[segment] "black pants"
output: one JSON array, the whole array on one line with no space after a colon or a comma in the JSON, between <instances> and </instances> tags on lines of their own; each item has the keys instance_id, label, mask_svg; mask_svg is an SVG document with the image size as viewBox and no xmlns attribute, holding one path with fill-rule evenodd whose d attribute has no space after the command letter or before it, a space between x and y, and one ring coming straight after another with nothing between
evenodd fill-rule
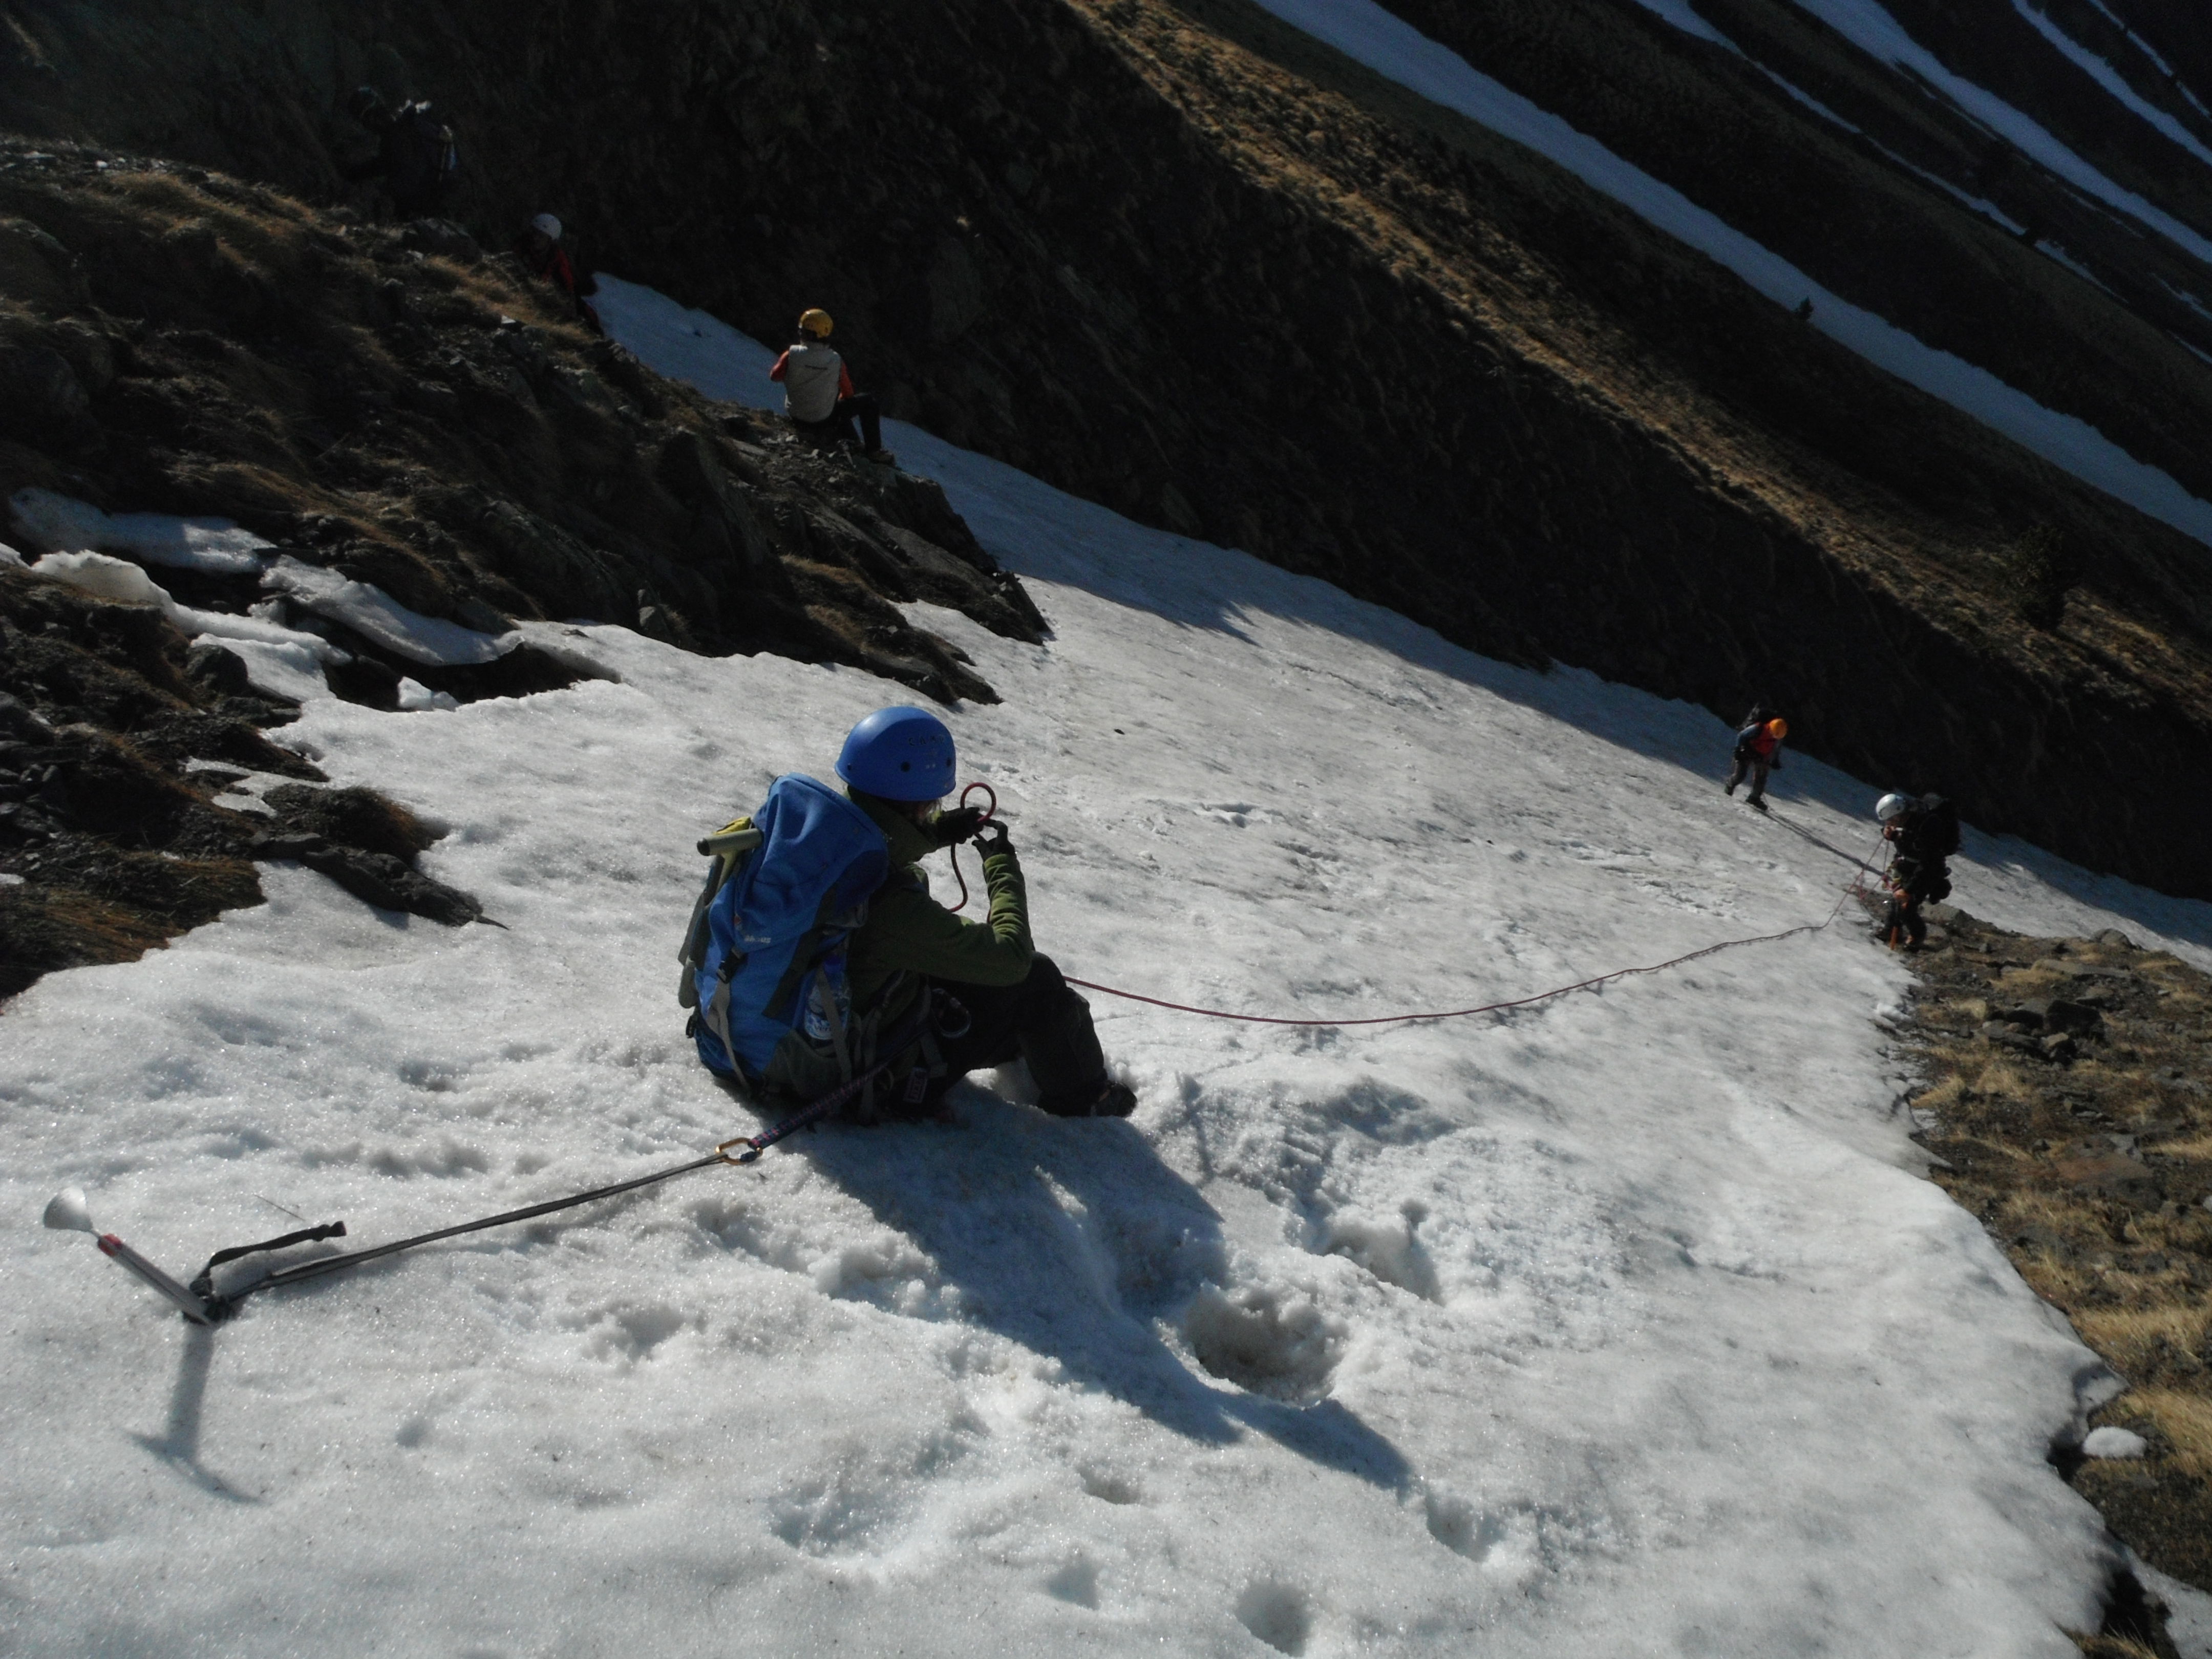
<instances>
[{"instance_id":1,"label":"black pants","mask_svg":"<svg viewBox=\"0 0 2212 1659\"><path fill-rule=\"evenodd\" d=\"M872 394L860 393L840 398L830 416L820 422L793 421L794 425L812 435L854 441L854 420L858 417L863 453L872 454L882 448L879 405Z\"/></svg>"},{"instance_id":2,"label":"black pants","mask_svg":"<svg viewBox=\"0 0 2212 1659\"><path fill-rule=\"evenodd\" d=\"M1731 794L1749 773L1752 785L1747 799L1754 804L1762 802L1771 764L1768 758L1747 750L1735 755L1733 771L1726 787L1726 792Z\"/></svg>"},{"instance_id":3,"label":"black pants","mask_svg":"<svg viewBox=\"0 0 2212 1659\"><path fill-rule=\"evenodd\" d=\"M1916 867L1906 872L1893 867L1892 895L1884 916L1884 935L1892 944L1903 943L1916 950L1924 944L1927 925L1923 905L1946 898L1951 890L1946 866L1939 864L1930 867Z\"/></svg>"},{"instance_id":4,"label":"black pants","mask_svg":"<svg viewBox=\"0 0 2212 1659\"><path fill-rule=\"evenodd\" d=\"M960 1005L959 1011L946 1011L957 1034L939 1036L947 1073L930 1085L933 1099L969 1071L1025 1060L1040 1093L1039 1107L1054 1115L1085 1115L1110 1080L1087 1002L1066 984L1056 965L1047 957L1036 955L1027 978L1015 986L994 987L939 981L941 988ZM968 1017L965 1030L957 1028L961 1012Z\"/></svg>"}]
</instances>

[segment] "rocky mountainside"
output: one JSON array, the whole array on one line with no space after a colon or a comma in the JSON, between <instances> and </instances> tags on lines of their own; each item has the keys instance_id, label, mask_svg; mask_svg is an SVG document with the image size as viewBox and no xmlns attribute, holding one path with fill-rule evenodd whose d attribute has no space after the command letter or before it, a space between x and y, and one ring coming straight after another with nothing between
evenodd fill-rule
<instances>
[{"instance_id":1,"label":"rocky mountainside","mask_svg":"<svg viewBox=\"0 0 2212 1659\"><path fill-rule=\"evenodd\" d=\"M1042 639L1042 619L928 481L796 444L787 433L660 378L546 307L547 295L448 225L365 228L226 177L122 155L0 146L0 544L63 562L26 570L12 550L0 566L0 995L55 966L118 958L258 895L252 860L300 859L373 903L459 923L477 907L412 869L428 834L402 808L358 792L311 791L322 774L261 733L295 717L293 702L199 632L305 641L324 654L330 691L382 709L548 690L583 672L551 649L501 639L515 619L614 620L699 652L763 651L865 667L933 698L996 700L959 651L906 622L896 604L927 598L1015 638ZM260 550L222 558L147 555L143 527L102 510L212 517ZM457 656L410 647L410 632L480 643ZM378 596L367 611L315 599L316 592ZM253 805L222 792L259 774Z\"/></svg>"},{"instance_id":2,"label":"rocky mountainside","mask_svg":"<svg viewBox=\"0 0 2212 1659\"><path fill-rule=\"evenodd\" d=\"M0 76L0 125L173 155L337 200L338 161L367 143L340 107L357 81L433 98L462 135L468 179L454 211L486 235L548 206L576 226L582 255L774 337L806 302L836 311L848 355L894 411L1127 512L1329 578L1498 655L1573 663L1736 716L1755 696L1786 705L1808 749L1862 775L1954 794L1973 819L2176 892L2212 895L2212 568L2204 549L1887 375L1550 162L1357 66L1246 0L905 0L889 10L826 0L708 0L641 13L601 0L554 0L519 27L507 8L210 4L189 16L13 0ZM1774 0L1401 1L1393 9L1847 295L2083 421L2197 491L2212 488L2194 433L2212 427L2209 271L1966 118L1803 7ZM2175 222L2212 229L2193 158L2079 78L2087 74L1998 0L1896 9L1939 52L2002 23L2007 90ZM2067 26L2111 47L2117 16L2172 48L2181 79L2141 94L2196 133L2181 27L2148 0L2117 4L2094 36L2068 0Z\"/></svg>"}]
</instances>

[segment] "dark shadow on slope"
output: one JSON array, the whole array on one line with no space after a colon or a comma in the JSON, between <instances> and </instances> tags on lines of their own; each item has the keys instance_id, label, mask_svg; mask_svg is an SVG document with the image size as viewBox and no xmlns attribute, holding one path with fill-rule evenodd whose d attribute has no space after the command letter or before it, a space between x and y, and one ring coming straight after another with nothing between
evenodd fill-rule
<instances>
[{"instance_id":1,"label":"dark shadow on slope","mask_svg":"<svg viewBox=\"0 0 2212 1659\"><path fill-rule=\"evenodd\" d=\"M130 1437L143 1448L173 1467L198 1486L214 1495L235 1503L255 1503L259 1500L235 1490L201 1462L199 1445L206 1382L212 1358L215 1332L204 1326L189 1326L170 1402L168 1419L161 1436L133 1433Z\"/></svg>"},{"instance_id":2,"label":"dark shadow on slope","mask_svg":"<svg viewBox=\"0 0 2212 1659\"><path fill-rule=\"evenodd\" d=\"M937 1261L945 1285L958 1292L960 1317L1058 1361L1070 1380L1125 1401L1164 1427L1202 1444L1229 1445L1247 1431L1264 1435L1311 1461L1394 1490L1412 1478L1408 1463L1390 1443L1334 1399L1304 1407L1220 1386L1197 1374L1163 1340L1154 1322L1176 1320L1203 1285L1225 1277L1220 1218L1194 1189L1161 1161L1143 1133L1125 1121L1059 1121L965 1085L956 1091L959 1127L915 1127L827 1134L800 1143L817 1169Z\"/></svg>"}]
</instances>

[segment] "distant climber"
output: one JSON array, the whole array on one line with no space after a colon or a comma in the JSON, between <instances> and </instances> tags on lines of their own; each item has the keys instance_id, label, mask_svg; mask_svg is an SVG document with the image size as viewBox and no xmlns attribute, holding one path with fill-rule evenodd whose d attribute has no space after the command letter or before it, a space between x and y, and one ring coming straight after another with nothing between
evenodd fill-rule
<instances>
[{"instance_id":1,"label":"distant climber","mask_svg":"<svg viewBox=\"0 0 2212 1659\"><path fill-rule=\"evenodd\" d=\"M356 182L381 177L398 219L407 220L439 216L459 169L459 154L453 131L435 115L428 101L404 102L394 111L374 88L362 85L348 99L347 110L355 120L379 137L379 149L373 157L339 167L343 177Z\"/></svg>"},{"instance_id":2,"label":"distant climber","mask_svg":"<svg viewBox=\"0 0 2212 1659\"><path fill-rule=\"evenodd\" d=\"M768 1092L811 1103L888 1062L884 1079L859 1099L860 1119L930 1116L942 1095L969 1071L1025 1060L1042 1111L1062 1117L1128 1116L1136 1097L1109 1073L1087 1004L1031 943L1023 874L1006 829L977 809L941 805L955 782L955 743L941 720L918 708L879 708L851 728L836 766L846 793L801 775L779 778L761 811L701 844L719 858L682 952L687 976L678 1000L696 1010L690 1030L705 1065ZM969 839L981 848L989 906L986 921L966 921L931 899L921 859Z\"/></svg>"},{"instance_id":3,"label":"distant climber","mask_svg":"<svg viewBox=\"0 0 2212 1659\"><path fill-rule=\"evenodd\" d=\"M563 229L562 220L549 212L536 214L514 242L512 252L526 272L559 290L574 307L577 318L595 333L605 334L599 314L586 298L599 291L595 277L589 271L579 275L561 244Z\"/></svg>"},{"instance_id":4,"label":"distant climber","mask_svg":"<svg viewBox=\"0 0 2212 1659\"><path fill-rule=\"evenodd\" d=\"M799 318L799 339L787 349L769 371L769 379L785 385L787 414L797 428L809 434L856 445L869 460L889 465L896 459L881 447L879 408L873 395L856 392L842 356L826 343L834 325L830 314L818 308L810 308ZM856 416L862 432L856 440L852 427Z\"/></svg>"},{"instance_id":5,"label":"distant climber","mask_svg":"<svg viewBox=\"0 0 2212 1659\"><path fill-rule=\"evenodd\" d=\"M1770 716L1763 705L1755 705L1737 732L1733 754L1733 769L1723 792L1730 797L1748 775L1751 785L1746 804L1763 811L1766 810L1765 793L1770 772L1782 766L1780 749L1790 731L1786 719Z\"/></svg>"},{"instance_id":6,"label":"distant climber","mask_svg":"<svg viewBox=\"0 0 2212 1659\"><path fill-rule=\"evenodd\" d=\"M1895 949L1919 950L1924 943L1927 928L1923 905L1941 901L1951 892L1947 861L1960 847L1960 823L1954 805L1936 793L1913 798L1893 792L1880 798L1875 811L1893 850L1887 876L1890 890L1889 900L1876 939Z\"/></svg>"}]
</instances>

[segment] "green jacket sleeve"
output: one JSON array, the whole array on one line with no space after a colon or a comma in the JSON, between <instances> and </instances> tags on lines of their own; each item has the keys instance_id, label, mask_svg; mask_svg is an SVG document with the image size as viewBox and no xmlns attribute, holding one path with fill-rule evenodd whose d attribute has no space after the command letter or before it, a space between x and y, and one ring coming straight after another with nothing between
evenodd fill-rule
<instances>
[{"instance_id":1,"label":"green jacket sleeve","mask_svg":"<svg viewBox=\"0 0 2212 1659\"><path fill-rule=\"evenodd\" d=\"M988 896L988 921L967 921L933 901L924 888L896 880L872 902L870 918L854 943L856 977L873 978L903 970L947 981L993 986L1017 985L1028 975L1033 955L1024 880L1018 860L1011 850L986 856L982 863Z\"/></svg>"}]
</instances>

